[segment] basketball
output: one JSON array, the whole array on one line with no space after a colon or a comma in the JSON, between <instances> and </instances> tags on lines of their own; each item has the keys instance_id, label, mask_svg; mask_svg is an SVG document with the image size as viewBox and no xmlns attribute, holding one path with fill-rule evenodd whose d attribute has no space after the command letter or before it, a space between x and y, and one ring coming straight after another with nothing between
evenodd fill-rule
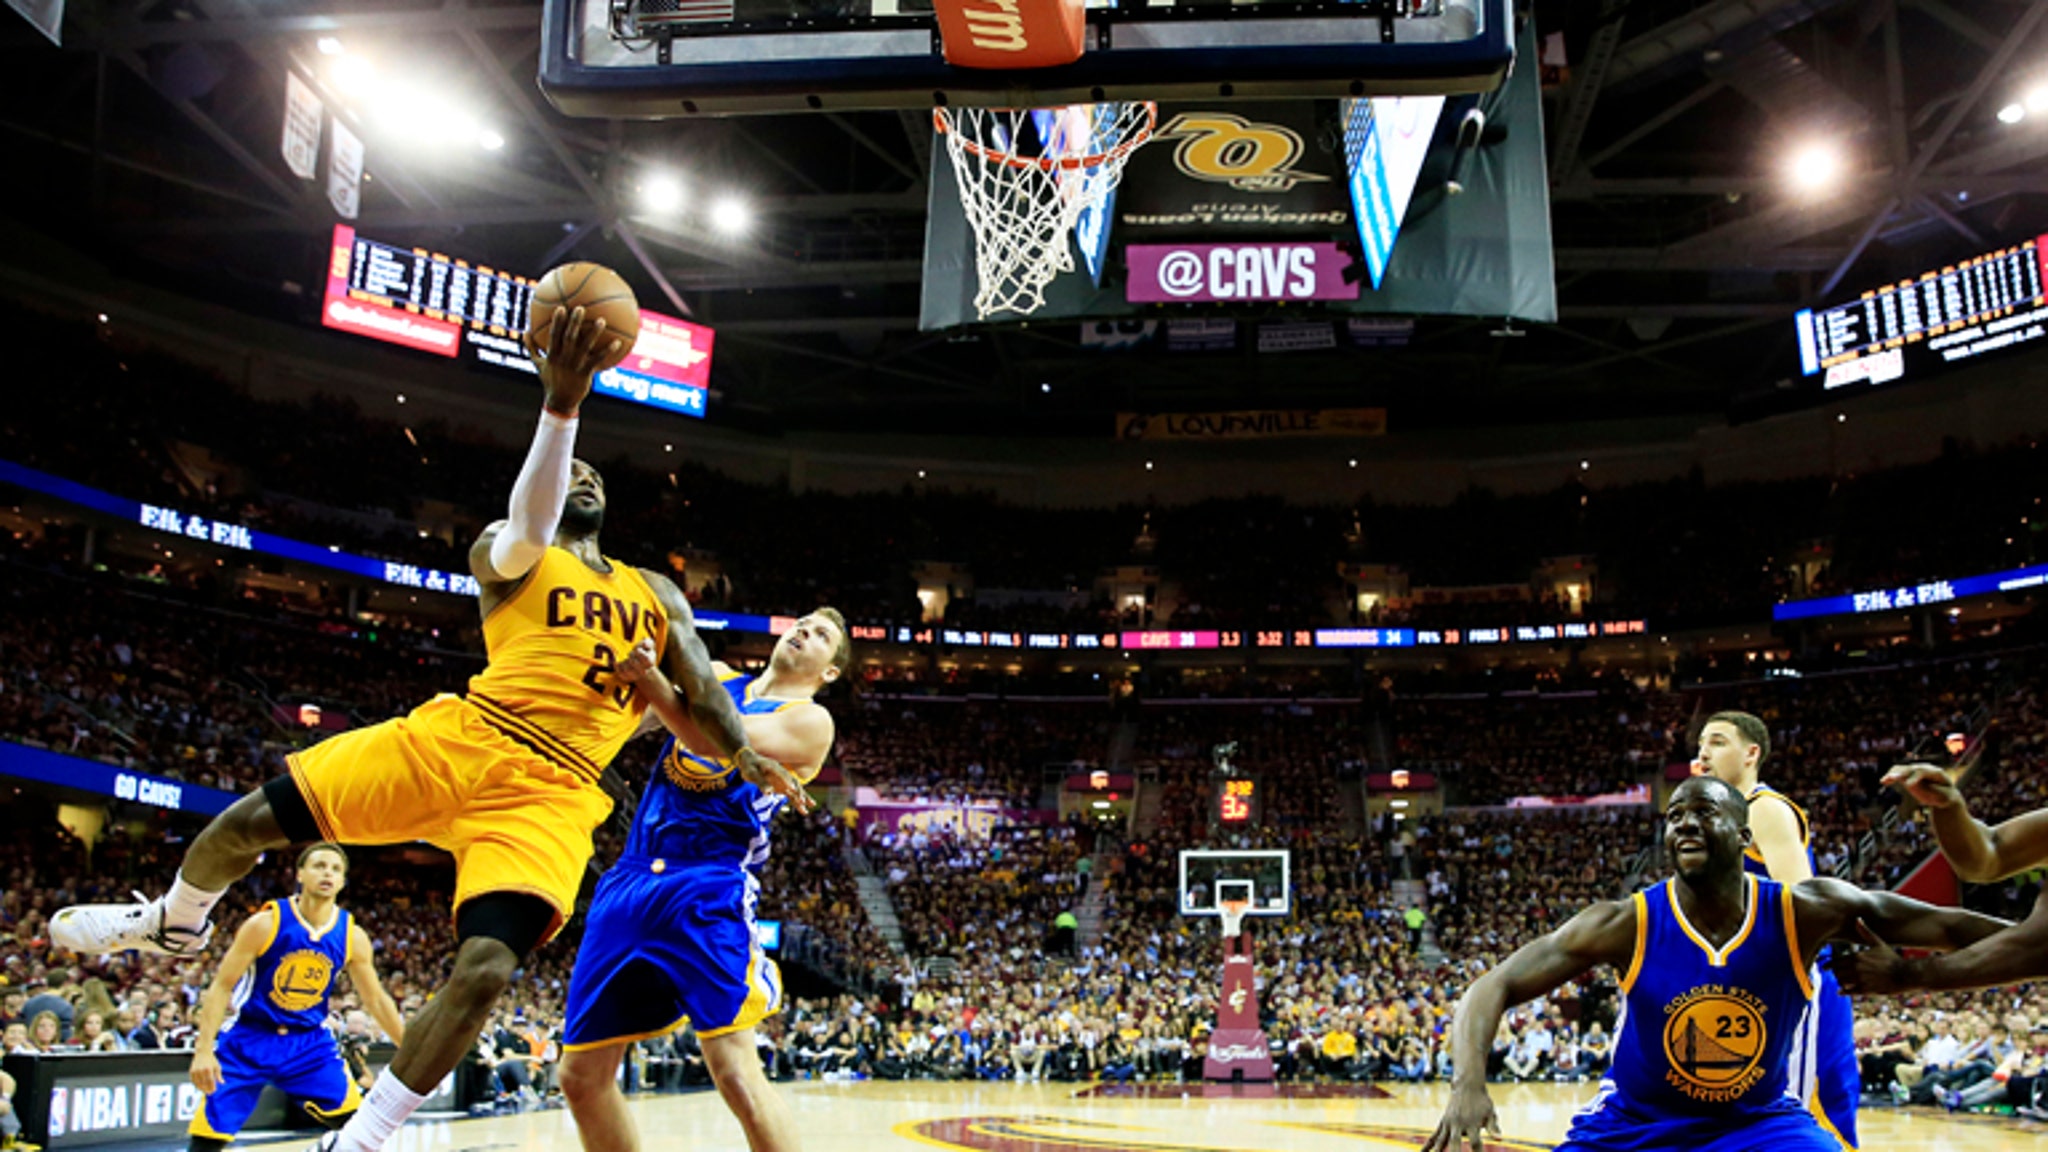
<instances>
[{"instance_id":1,"label":"basketball","mask_svg":"<svg viewBox=\"0 0 2048 1152\"><path fill-rule=\"evenodd\" d=\"M640 317L636 298L630 285L614 271L597 263L579 262L559 266L545 274L536 285L531 301L528 327L536 347L546 349L550 338L550 328L557 308L568 309L583 308L588 319L604 319L608 332L616 334L622 343L618 351L601 362L600 370L615 367L631 353L638 336Z\"/></svg>"}]
</instances>

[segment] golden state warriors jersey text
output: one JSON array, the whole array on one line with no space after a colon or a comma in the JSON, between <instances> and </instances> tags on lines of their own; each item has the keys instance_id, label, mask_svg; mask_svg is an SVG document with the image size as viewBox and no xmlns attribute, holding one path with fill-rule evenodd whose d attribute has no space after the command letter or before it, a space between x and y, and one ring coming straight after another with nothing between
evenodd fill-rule
<instances>
[{"instance_id":1,"label":"golden state warriors jersey text","mask_svg":"<svg viewBox=\"0 0 2048 1152\"><path fill-rule=\"evenodd\" d=\"M483 624L490 665L470 682L468 699L493 725L558 765L594 780L635 732L646 706L643 699L615 677L616 666L643 639L665 652L669 623L665 612L643 575L632 566L607 559L611 572L597 572L569 551L551 546L518 589L488 615Z\"/></svg>"}]
</instances>

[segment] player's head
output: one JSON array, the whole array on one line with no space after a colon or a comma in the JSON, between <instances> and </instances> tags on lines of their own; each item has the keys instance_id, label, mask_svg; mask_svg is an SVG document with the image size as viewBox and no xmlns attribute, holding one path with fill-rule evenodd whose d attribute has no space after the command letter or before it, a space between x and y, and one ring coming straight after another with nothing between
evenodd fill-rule
<instances>
[{"instance_id":1,"label":"player's head","mask_svg":"<svg viewBox=\"0 0 2048 1152\"><path fill-rule=\"evenodd\" d=\"M1747 800L1736 787L1714 776L1696 776L1683 781L1670 795L1665 812L1664 846L1680 878L1692 885L1741 871L1743 856L1751 841Z\"/></svg>"},{"instance_id":2,"label":"player's head","mask_svg":"<svg viewBox=\"0 0 2048 1152\"><path fill-rule=\"evenodd\" d=\"M848 672L852 657L851 643L843 615L833 608L822 607L802 617L779 639L771 655L771 665L778 675L802 682L814 682L818 689L837 681Z\"/></svg>"},{"instance_id":3,"label":"player's head","mask_svg":"<svg viewBox=\"0 0 2048 1152\"><path fill-rule=\"evenodd\" d=\"M311 844L300 853L297 863L297 877L301 892L324 899L333 899L345 885L349 858L338 844L327 842Z\"/></svg>"},{"instance_id":4,"label":"player's head","mask_svg":"<svg viewBox=\"0 0 2048 1152\"><path fill-rule=\"evenodd\" d=\"M1735 784L1753 779L1770 752L1769 728L1759 717L1743 711L1722 711L1709 716L1700 729L1694 768L1695 774L1709 774L1728 783Z\"/></svg>"},{"instance_id":5,"label":"player's head","mask_svg":"<svg viewBox=\"0 0 2048 1152\"><path fill-rule=\"evenodd\" d=\"M606 506L605 482L598 470L584 460L576 459L571 461L570 484L559 527L561 533L575 537L595 537L602 527Z\"/></svg>"}]
</instances>

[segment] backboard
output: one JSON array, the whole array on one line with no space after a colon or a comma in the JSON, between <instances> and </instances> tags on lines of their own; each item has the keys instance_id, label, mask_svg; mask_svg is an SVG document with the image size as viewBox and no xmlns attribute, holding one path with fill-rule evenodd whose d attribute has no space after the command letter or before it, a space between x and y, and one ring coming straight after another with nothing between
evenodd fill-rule
<instances>
[{"instance_id":1,"label":"backboard","mask_svg":"<svg viewBox=\"0 0 2048 1152\"><path fill-rule=\"evenodd\" d=\"M1508 74L1515 42L1510 0L1088 0L1082 55L1073 63L1027 70L962 68L945 62L931 0L545 0L540 82L557 108L572 116L654 119L814 110L923 109L946 105L1036 107L1129 100L1339 97L1474 93L1495 90Z\"/></svg>"},{"instance_id":2,"label":"backboard","mask_svg":"<svg viewBox=\"0 0 2048 1152\"><path fill-rule=\"evenodd\" d=\"M1249 916L1282 917L1291 913L1290 853L1285 850L1182 850L1179 855L1179 903L1182 916L1221 918L1220 902L1225 899L1250 899Z\"/></svg>"}]
</instances>

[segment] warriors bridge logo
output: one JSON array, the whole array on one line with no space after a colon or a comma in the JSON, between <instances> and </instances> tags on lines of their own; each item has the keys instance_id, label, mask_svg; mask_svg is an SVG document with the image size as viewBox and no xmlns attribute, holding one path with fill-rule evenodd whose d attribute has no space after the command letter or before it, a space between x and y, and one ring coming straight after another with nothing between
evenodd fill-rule
<instances>
[{"instance_id":1,"label":"warriors bridge logo","mask_svg":"<svg viewBox=\"0 0 2048 1152\"><path fill-rule=\"evenodd\" d=\"M1760 1061L1766 1046L1765 1003L1742 988L1706 985L1688 991L1665 1006L1664 1048L1669 1064L1667 1082L1691 1098L1705 1102L1723 1103L1736 1100L1765 1077Z\"/></svg>"}]
</instances>

